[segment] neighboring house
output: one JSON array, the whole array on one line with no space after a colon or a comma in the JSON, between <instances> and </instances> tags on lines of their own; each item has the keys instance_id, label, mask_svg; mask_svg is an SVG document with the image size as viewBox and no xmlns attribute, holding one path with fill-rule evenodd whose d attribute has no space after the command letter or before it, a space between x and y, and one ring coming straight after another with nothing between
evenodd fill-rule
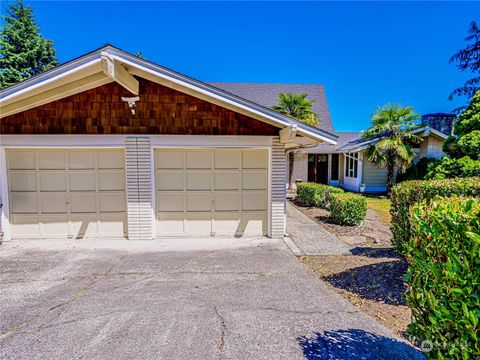
<instances>
[{"instance_id":1,"label":"neighboring house","mask_svg":"<svg viewBox=\"0 0 480 360\"><path fill-rule=\"evenodd\" d=\"M217 83L213 86L188 77L110 46L106 46L1 91L0 96L1 113L0 180L1 226L6 238L111 238L126 237L135 241L167 236L258 235L281 237L285 234L285 175L286 151L303 146L313 146L319 143L336 143L328 112L323 115L323 128L316 128L302 123L267 108L275 103L279 91L302 92L301 87L282 85L268 93L274 85ZM312 87L318 96L317 111L322 113L322 104L326 104L323 87Z\"/></svg>"},{"instance_id":2,"label":"neighboring house","mask_svg":"<svg viewBox=\"0 0 480 360\"><path fill-rule=\"evenodd\" d=\"M361 139L361 133L343 132L334 133L339 137L337 145L321 144L309 149L296 150L293 178L297 181L306 181L327 184L333 186L339 186L347 190L357 192L385 192L387 188L387 173L385 168L378 167L366 158L365 151L368 146L375 143L378 139L365 141ZM445 155L442 151L442 144L448 135L425 125L414 132L424 140L420 143L413 146L417 155L413 162L425 157L438 159Z\"/></svg>"}]
</instances>

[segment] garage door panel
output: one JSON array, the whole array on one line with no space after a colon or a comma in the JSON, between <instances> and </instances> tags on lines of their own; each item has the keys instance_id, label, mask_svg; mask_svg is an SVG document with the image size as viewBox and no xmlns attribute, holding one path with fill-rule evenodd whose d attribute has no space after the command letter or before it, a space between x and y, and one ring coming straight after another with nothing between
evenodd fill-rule
<instances>
[{"instance_id":1,"label":"garage door panel","mask_svg":"<svg viewBox=\"0 0 480 360\"><path fill-rule=\"evenodd\" d=\"M96 213L96 193L76 193L71 195L71 213Z\"/></svg>"},{"instance_id":2,"label":"garage door panel","mask_svg":"<svg viewBox=\"0 0 480 360\"><path fill-rule=\"evenodd\" d=\"M9 172L9 177L8 175L10 187L10 191L18 191L31 192L36 191L36 185L37 181L35 172L23 171Z\"/></svg>"},{"instance_id":3,"label":"garage door panel","mask_svg":"<svg viewBox=\"0 0 480 360\"><path fill-rule=\"evenodd\" d=\"M186 154L186 158L187 162L186 165L187 169L211 169L212 156L210 151L187 151Z\"/></svg>"},{"instance_id":4,"label":"garage door panel","mask_svg":"<svg viewBox=\"0 0 480 360\"><path fill-rule=\"evenodd\" d=\"M157 190L183 190L183 179L184 175L183 171L173 170L162 170L156 172L156 180Z\"/></svg>"},{"instance_id":5,"label":"garage door panel","mask_svg":"<svg viewBox=\"0 0 480 360\"><path fill-rule=\"evenodd\" d=\"M214 153L215 164L214 162L215 169L236 169L240 168L241 162L241 150L216 150Z\"/></svg>"},{"instance_id":6,"label":"garage door panel","mask_svg":"<svg viewBox=\"0 0 480 360\"><path fill-rule=\"evenodd\" d=\"M12 170L32 170L36 169L36 159L34 151L14 150L10 150L8 153L8 168Z\"/></svg>"},{"instance_id":7,"label":"garage door panel","mask_svg":"<svg viewBox=\"0 0 480 360\"><path fill-rule=\"evenodd\" d=\"M66 154L64 150L57 151L39 151L39 169L44 170L56 170L65 169L65 154Z\"/></svg>"},{"instance_id":8,"label":"garage door panel","mask_svg":"<svg viewBox=\"0 0 480 360\"><path fill-rule=\"evenodd\" d=\"M70 151L68 156L69 160L69 169L78 170L95 169L95 151L88 151L80 150L78 151Z\"/></svg>"},{"instance_id":9,"label":"garage door panel","mask_svg":"<svg viewBox=\"0 0 480 360\"><path fill-rule=\"evenodd\" d=\"M265 192L259 191L244 191L242 194L242 209L245 210L255 210L259 211L262 210L266 210L266 196Z\"/></svg>"},{"instance_id":10,"label":"garage door panel","mask_svg":"<svg viewBox=\"0 0 480 360\"><path fill-rule=\"evenodd\" d=\"M125 156L123 150L103 150L98 152L98 169L123 169L125 162Z\"/></svg>"},{"instance_id":11,"label":"garage door panel","mask_svg":"<svg viewBox=\"0 0 480 360\"><path fill-rule=\"evenodd\" d=\"M68 238L69 230L69 225L68 221L64 215L57 215L49 216L43 215L39 218L43 226L43 235L46 237L64 238Z\"/></svg>"},{"instance_id":12,"label":"garage door panel","mask_svg":"<svg viewBox=\"0 0 480 360\"><path fill-rule=\"evenodd\" d=\"M240 190L240 173L238 170L234 171L216 171L214 175L214 190Z\"/></svg>"},{"instance_id":13,"label":"garage door panel","mask_svg":"<svg viewBox=\"0 0 480 360\"><path fill-rule=\"evenodd\" d=\"M183 169L183 157L184 151L168 150L157 150L155 153L155 163L157 169Z\"/></svg>"},{"instance_id":14,"label":"garage door panel","mask_svg":"<svg viewBox=\"0 0 480 360\"><path fill-rule=\"evenodd\" d=\"M268 164L267 153L265 150L259 149L255 149L251 150L243 150L242 157L242 165L244 169L266 169Z\"/></svg>"},{"instance_id":15,"label":"garage door panel","mask_svg":"<svg viewBox=\"0 0 480 360\"><path fill-rule=\"evenodd\" d=\"M67 193L41 193L40 195L41 213L66 213L68 209L67 198Z\"/></svg>"},{"instance_id":16,"label":"garage door panel","mask_svg":"<svg viewBox=\"0 0 480 360\"><path fill-rule=\"evenodd\" d=\"M239 231L243 234L260 234L267 235L267 217L266 212L243 212L242 215L241 223L239 227Z\"/></svg>"},{"instance_id":17,"label":"garage door panel","mask_svg":"<svg viewBox=\"0 0 480 360\"><path fill-rule=\"evenodd\" d=\"M242 185L244 190L265 190L267 183L267 174L266 170L262 170L258 171L243 171Z\"/></svg>"},{"instance_id":18,"label":"garage door panel","mask_svg":"<svg viewBox=\"0 0 480 360\"><path fill-rule=\"evenodd\" d=\"M63 192L67 190L66 179L65 172L61 171L50 171L48 172L40 172L40 191L56 191Z\"/></svg>"},{"instance_id":19,"label":"garage door panel","mask_svg":"<svg viewBox=\"0 0 480 360\"><path fill-rule=\"evenodd\" d=\"M214 231L216 235L232 234L236 235L238 232L241 219L241 213L237 212L221 212L214 214Z\"/></svg>"},{"instance_id":20,"label":"garage door panel","mask_svg":"<svg viewBox=\"0 0 480 360\"><path fill-rule=\"evenodd\" d=\"M174 193L157 193L157 207L158 211L165 212L180 212L184 211L184 192L176 192Z\"/></svg>"},{"instance_id":21,"label":"garage door panel","mask_svg":"<svg viewBox=\"0 0 480 360\"><path fill-rule=\"evenodd\" d=\"M201 234L210 235L212 231L212 221L210 213L197 213L191 212L186 214L185 229L186 234Z\"/></svg>"},{"instance_id":22,"label":"garage door panel","mask_svg":"<svg viewBox=\"0 0 480 360\"><path fill-rule=\"evenodd\" d=\"M157 216L156 226L157 228L157 233L169 235L179 235L185 233L184 227L185 217L183 213L159 213Z\"/></svg>"},{"instance_id":23,"label":"garage door panel","mask_svg":"<svg viewBox=\"0 0 480 360\"><path fill-rule=\"evenodd\" d=\"M206 193L186 192L187 204L187 211L190 212L199 211L203 211L210 212L212 203L212 196L210 192Z\"/></svg>"},{"instance_id":24,"label":"garage door panel","mask_svg":"<svg viewBox=\"0 0 480 360\"><path fill-rule=\"evenodd\" d=\"M215 192L215 211L236 211L240 210L240 206L241 194L237 191L235 192Z\"/></svg>"},{"instance_id":25,"label":"garage door panel","mask_svg":"<svg viewBox=\"0 0 480 360\"><path fill-rule=\"evenodd\" d=\"M126 213L112 213L110 214L100 214L98 220L98 231L100 236L122 237L125 236L127 231L126 226Z\"/></svg>"},{"instance_id":26,"label":"garage door panel","mask_svg":"<svg viewBox=\"0 0 480 360\"><path fill-rule=\"evenodd\" d=\"M38 212L37 205L37 198L35 193L12 193L10 196L10 205L12 214L35 214Z\"/></svg>"},{"instance_id":27,"label":"garage door panel","mask_svg":"<svg viewBox=\"0 0 480 360\"><path fill-rule=\"evenodd\" d=\"M85 171L77 172L79 171L69 172L70 191L95 191L95 171Z\"/></svg>"},{"instance_id":28,"label":"garage door panel","mask_svg":"<svg viewBox=\"0 0 480 360\"><path fill-rule=\"evenodd\" d=\"M211 190L211 171L187 171L186 174L187 181L186 184L186 190Z\"/></svg>"},{"instance_id":29,"label":"garage door panel","mask_svg":"<svg viewBox=\"0 0 480 360\"><path fill-rule=\"evenodd\" d=\"M99 189L101 191L123 191L125 188L125 175L123 170L112 170L108 171L104 170L100 170L98 173Z\"/></svg>"},{"instance_id":30,"label":"garage door panel","mask_svg":"<svg viewBox=\"0 0 480 360\"><path fill-rule=\"evenodd\" d=\"M103 192L105 193L99 193L99 212L125 212L126 208L126 200L124 192L113 193L109 193Z\"/></svg>"},{"instance_id":31,"label":"garage door panel","mask_svg":"<svg viewBox=\"0 0 480 360\"><path fill-rule=\"evenodd\" d=\"M83 214L81 215L72 215L71 220L71 229L72 237L76 239L87 237L95 237L99 235L97 220L97 215L92 215Z\"/></svg>"},{"instance_id":32,"label":"garage door panel","mask_svg":"<svg viewBox=\"0 0 480 360\"><path fill-rule=\"evenodd\" d=\"M41 231L40 224L38 216L18 215L11 215L11 227L12 233L14 233L16 237L21 238L36 238L41 236Z\"/></svg>"}]
</instances>

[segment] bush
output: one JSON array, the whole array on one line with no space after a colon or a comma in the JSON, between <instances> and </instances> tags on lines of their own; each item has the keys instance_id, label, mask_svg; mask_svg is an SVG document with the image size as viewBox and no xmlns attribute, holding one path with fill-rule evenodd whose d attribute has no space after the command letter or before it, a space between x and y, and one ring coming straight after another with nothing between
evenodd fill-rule
<instances>
[{"instance_id":1,"label":"bush","mask_svg":"<svg viewBox=\"0 0 480 360\"><path fill-rule=\"evenodd\" d=\"M365 218L367 210L367 199L362 196L350 193L344 193L342 194L331 194L330 214L334 222L341 225L359 225Z\"/></svg>"},{"instance_id":2,"label":"bush","mask_svg":"<svg viewBox=\"0 0 480 360\"><path fill-rule=\"evenodd\" d=\"M343 189L326 185L314 183L307 183L297 183L297 200L304 205L309 206L316 206L324 208L328 208L330 201L330 194L343 193Z\"/></svg>"},{"instance_id":3,"label":"bush","mask_svg":"<svg viewBox=\"0 0 480 360\"><path fill-rule=\"evenodd\" d=\"M407 301L412 310L412 322L409 326L409 333L421 341L428 340L434 344L432 351L425 353L429 359L480 359L479 329L480 305L480 198L471 198L453 197L451 198L438 198L429 202L423 202L412 207L411 212L412 236L406 248L406 256L410 265L406 278L410 284L407 296Z\"/></svg>"},{"instance_id":4,"label":"bush","mask_svg":"<svg viewBox=\"0 0 480 360\"><path fill-rule=\"evenodd\" d=\"M424 179L443 179L459 177L463 178L467 177L480 176L480 160L474 160L467 156L459 159L455 159L444 157L438 162L429 164L427 173Z\"/></svg>"},{"instance_id":5,"label":"bush","mask_svg":"<svg viewBox=\"0 0 480 360\"><path fill-rule=\"evenodd\" d=\"M432 158L422 157L417 163L412 165L403 173L398 173L396 180L397 183L410 180L423 180L427 174L428 168L434 165L429 164L435 164L439 162L439 160Z\"/></svg>"},{"instance_id":6,"label":"bush","mask_svg":"<svg viewBox=\"0 0 480 360\"><path fill-rule=\"evenodd\" d=\"M391 208L390 212L392 217L391 229L393 234L392 240L398 251L403 253L403 249L410 237L410 230L409 211L411 206L418 202L433 199L436 195L446 197L457 195L470 196L480 196L480 178L476 178L453 179L422 181L409 181L398 184L393 187L391 195Z\"/></svg>"}]
</instances>

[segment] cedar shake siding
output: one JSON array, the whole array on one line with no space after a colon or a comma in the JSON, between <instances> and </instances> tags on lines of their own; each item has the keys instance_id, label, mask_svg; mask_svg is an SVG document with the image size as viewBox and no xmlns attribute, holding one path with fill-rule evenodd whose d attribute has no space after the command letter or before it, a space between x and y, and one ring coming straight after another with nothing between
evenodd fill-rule
<instances>
[{"instance_id":1,"label":"cedar shake siding","mask_svg":"<svg viewBox=\"0 0 480 360\"><path fill-rule=\"evenodd\" d=\"M279 135L276 127L164 86L144 79L139 78L140 86L140 100L136 103L135 116L131 112L127 103L121 100L121 96L132 97L130 93L117 83L111 83L86 91L16 114L1 119L1 134L180 134L203 135L261 135L270 136Z\"/></svg>"}]
</instances>

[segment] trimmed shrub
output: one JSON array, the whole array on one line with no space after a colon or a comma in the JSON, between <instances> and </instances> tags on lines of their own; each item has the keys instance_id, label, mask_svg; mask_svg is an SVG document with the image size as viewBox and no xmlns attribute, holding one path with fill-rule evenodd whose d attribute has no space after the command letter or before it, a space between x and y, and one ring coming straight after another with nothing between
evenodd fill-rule
<instances>
[{"instance_id":1,"label":"trimmed shrub","mask_svg":"<svg viewBox=\"0 0 480 360\"><path fill-rule=\"evenodd\" d=\"M403 253L404 247L410 237L410 228L409 211L412 205L425 200L429 200L437 196L448 197L456 195L471 196L476 197L480 196L480 178L451 179L423 181L409 181L398 184L393 187L391 194L391 208L390 212L392 217L391 224L391 229L393 236L392 240L398 251Z\"/></svg>"},{"instance_id":2,"label":"trimmed shrub","mask_svg":"<svg viewBox=\"0 0 480 360\"><path fill-rule=\"evenodd\" d=\"M397 176L396 181L398 183L405 181L414 180L424 180L427 173L429 167L433 166L432 164L437 164L440 160L432 158L422 157L416 164L412 164L403 174L399 172Z\"/></svg>"},{"instance_id":3,"label":"trimmed shrub","mask_svg":"<svg viewBox=\"0 0 480 360\"><path fill-rule=\"evenodd\" d=\"M336 193L344 193L343 189L335 187L314 183L310 183L307 182L303 183L297 183L297 200L304 205L309 206L316 206L324 208L328 207L330 200L330 195Z\"/></svg>"},{"instance_id":4,"label":"trimmed shrub","mask_svg":"<svg viewBox=\"0 0 480 360\"><path fill-rule=\"evenodd\" d=\"M367 210L367 199L362 196L350 193L344 193L342 194L331 194L330 214L334 222L341 225L359 225L365 218Z\"/></svg>"},{"instance_id":5,"label":"trimmed shrub","mask_svg":"<svg viewBox=\"0 0 480 360\"><path fill-rule=\"evenodd\" d=\"M425 354L430 359L480 359L480 353L480 239L480 198L450 197L452 198L437 198L429 202L425 201L412 207L410 212L412 228L411 239L406 246L406 256L410 265L406 278L410 285L407 295L407 301L412 310L412 321L407 330L421 342L427 340L433 344L433 350Z\"/></svg>"},{"instance_id":6,"label":"trimmed shrub","mask_svg":"<svg viewBox=\"0 0 480 360\"><path fill-rule=\"evenodd\" d=\"M460 177L463 178L476 176L480 176L480 160L474 160L467 156L458 159L454 159L447 157L443 157L442 159L428 165L428 171L424 178L428 180L431 179L440 179Z\"/></svg>"}]
</instances>

